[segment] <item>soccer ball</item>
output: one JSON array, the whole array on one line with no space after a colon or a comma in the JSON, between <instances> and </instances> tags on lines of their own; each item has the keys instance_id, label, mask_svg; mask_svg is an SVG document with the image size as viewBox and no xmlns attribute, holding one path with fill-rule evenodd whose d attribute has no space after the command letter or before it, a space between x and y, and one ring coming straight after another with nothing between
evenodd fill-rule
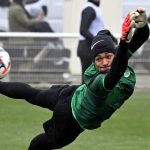
<instances>
[{"instance_id":1,"label":"soccer ball","mask_svg":"<svg viewBox=\"0 0 150 150\"><path fill-rule=\"evenodd\" d=\"M0 46L0 79L4 78L9 72L11 67L11 62L10 57L7 51L6 51L2 48Z\"/></svg>"}]
</instances>

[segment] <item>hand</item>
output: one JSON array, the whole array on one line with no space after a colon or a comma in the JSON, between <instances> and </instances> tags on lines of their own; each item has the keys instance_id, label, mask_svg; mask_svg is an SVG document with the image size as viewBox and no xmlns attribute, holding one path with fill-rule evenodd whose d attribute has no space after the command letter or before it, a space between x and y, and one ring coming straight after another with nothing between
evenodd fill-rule
<instances>
[{"instance_id":1,"label":"hand","mask_svg":"<svg viewBox=\"0 0 150 150\"><path fill-rule=\"evenodd\" d=\"M132 17L134 24L134 28L142 28L147 24L147 20L146 9L144 8L138 8L133 14L133 19Z\"/></svg>"},{"instance_id":2,"label":"hand","mask_svg":"<svg viewBox=\"0 0 150 150\"><path fill-rule=\"evenodd\" d=\"M122 25L122 31L121 40L124 41L129 42L131 40L132 34L132 28L134 24L133 20L133 16L134 17L132 13L129 13L126 17Z\"/></svg>"},{"instance_id":3,"label":"hand","mask_svg":"<svg viewBox=\"0 0 150 150\"><path fill-rule=\"evenodd\" d=\"M42 21L44 17L44 13L43 10L39 10L38 14L37 14L36 18L38 21Z\"/></svg>"}]
</instances>

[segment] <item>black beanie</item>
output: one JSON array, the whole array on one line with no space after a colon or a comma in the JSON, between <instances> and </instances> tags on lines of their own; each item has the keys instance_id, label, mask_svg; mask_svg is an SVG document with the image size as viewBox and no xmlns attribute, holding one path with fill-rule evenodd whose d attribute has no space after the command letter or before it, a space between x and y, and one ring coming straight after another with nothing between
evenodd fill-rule
<instances>
[{"instance_id":1,"label":"black beanie","mask_svg":"<svg viewBox=\"0 0 150 150\"><path fill-rule=\"evenodd\" d=\"M92 42L91 51L93 57L95 58L97 54L105 52L112 53L114 53L114 55L116 51L115 44L111 36L112 36L109 30L101 30L101 32L100 30L94 38Z\"/></svg>"}]
</instances>

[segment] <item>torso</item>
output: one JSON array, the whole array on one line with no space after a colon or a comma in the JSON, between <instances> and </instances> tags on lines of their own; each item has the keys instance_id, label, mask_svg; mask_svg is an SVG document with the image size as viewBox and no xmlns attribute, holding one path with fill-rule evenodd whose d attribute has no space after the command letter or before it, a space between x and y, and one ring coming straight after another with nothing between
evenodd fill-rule
<instances>
[{"instance_id":1,"label":"torso","mask_svg":"<svg viewBox=\"0 0 150 150\"><path fill-rule=\"evenodd\" d=\"M134 90L135 82L135 75L133 71L130 67L128 67L124 75L120 80L118 84L114 87L112 91L110 91L106 90L103 86L103 79L105 76L105 74L99 74L88 86L84 84L77 89L72 100L72 108L73 114L76 119L81 126L83 128L87 129L91 129L99 127L103 121L109 118L113 113L114 112L131 96Z\"/></svg>"}]
</instances>

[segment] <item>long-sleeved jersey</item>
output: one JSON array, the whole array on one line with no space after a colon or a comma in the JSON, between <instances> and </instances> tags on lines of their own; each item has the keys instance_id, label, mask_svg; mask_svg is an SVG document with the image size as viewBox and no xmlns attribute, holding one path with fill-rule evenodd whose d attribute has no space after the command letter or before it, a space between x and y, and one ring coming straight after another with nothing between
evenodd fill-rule
<instances>
[{"instance_id":1,"label":"long-sleeved jersey","mask_svg":"<svg viewBox=\"0 0 150 150\"><path fill-rule=\"evenodd\" d=\"M138 29L134 32L134 34L130 43L128 44L123 41L120 41L117 52L112 63L110 71L107 73L101 73L95 65L94 63L88 68L87 69L84 74L84 84L79 87L78 88L75 92L73 96L71 105L72 107L72 112L74 117L82 128L85 129L93 129L99 127L103 121L109 118L116 110L122 106L122 105L132 94L133 93L136 81L135 74L132 68L128 66L128 60L137 49L148 39L149 35L149 29L147 24L144 28Z\"/></svg>"}]
</instances>

